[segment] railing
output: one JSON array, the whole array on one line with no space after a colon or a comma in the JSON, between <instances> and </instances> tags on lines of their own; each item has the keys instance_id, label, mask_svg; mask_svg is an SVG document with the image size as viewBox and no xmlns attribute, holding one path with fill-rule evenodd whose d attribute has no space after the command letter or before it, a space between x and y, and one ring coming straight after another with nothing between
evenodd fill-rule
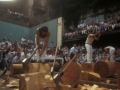
<instances>
[{"instance_id":1,"label":"railing","mask_svg":"<svg viewBox=\"0 0 120 90\"><path fill-rule=\"evenodd\" d=\"M66 42L79 40L85 39L88 35L89 34L78 34L78 35L72 38L68 39L64 39L64 35L63 38L63 42ZM106 35L111 34L120 33L120 32L119 28L118 30L110 30L106 32L105 31L100 34L102 35Z\"/></svg>"}]
</instances>

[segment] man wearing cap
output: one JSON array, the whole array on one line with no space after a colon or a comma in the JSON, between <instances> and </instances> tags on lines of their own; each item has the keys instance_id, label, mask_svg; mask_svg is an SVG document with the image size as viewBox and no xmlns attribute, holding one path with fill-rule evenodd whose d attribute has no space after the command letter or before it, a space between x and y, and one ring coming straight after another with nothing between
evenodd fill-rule
<instances>
[{"instance_id":1,"label":"man wearing cap","mask_svg":"<svg viewBox=\"0 0 120 90\"><path fill-rule=\"evenodd\" d=\"M46 53L46 49L48 44L48 42L50 35L50 31L49 31L47 26L43 26L43 27L37 29L36 32L35 40L36 46L41 46L39 45L42 43L43 44L41 48L39 47L39 48L36 53L37 54L37 58L38 60L40 56L42 58L40 58L42 61L43 63L45 58Z\"/></svg>"}]
</instances>

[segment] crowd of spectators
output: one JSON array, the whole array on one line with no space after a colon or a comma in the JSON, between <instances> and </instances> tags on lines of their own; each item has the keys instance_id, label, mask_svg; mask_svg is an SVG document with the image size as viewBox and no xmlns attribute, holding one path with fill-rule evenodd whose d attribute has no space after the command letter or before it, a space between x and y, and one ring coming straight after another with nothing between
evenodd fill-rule
<instances>
[{"instance_id":1,"label":"crowd of spectators","mask_svg":"<svg viewBox=\"0 0 120 90\"><path fill-rule=\"evenodd\" d=\"M92 60L93 63L97 62L101 60L104 61L105 60L109 60L110 56L108 52L107 54L104 49L104 47L101 47L97 48L93 47L93 51ZM86 62L87 60L86 53L86 49L84 45L83 46L79 45L74 45L76 46L72 46L75 48L75 52L79 51L83 54L79 55L81 56L77 58L77 62L82 64ZM71 47L69 50L69 48L65 46L65 48L64 46L61 50L63 51L63 54L65 61L66 62L70 60L70 56L69 55ZM115 50L116 48L115 53L115 60L113 61L120 61L120 48L117 48L116 46Z\"/></svg>"},{"instance_id":2,"label":"crowd of spectators","mask_svg":"<svg viewBox=\"0 0 120 90\"><path fill-rule=\"evenodd\" d=\"M17 64L21 63L24 58L26 58L30 57L36 46L35 45L35 44L31 38L30 38L27 40L24 35L21 39L21 41L16 41L18 40L12 41L9 39L8 40L4 39L0 40L0 68L2 68L6 69L6 67L11 65L12 64ZM55 47L53 41L52 41L46 50L47 50L46 55L51 55L52 57L55 53ZM43 43L40 42L40 46L42 49ZM37 54L33 55L34 56ZM33 57L32 59L34 59Z\"/></svg>"},{"instance_id":3,"label":"crowd of spectators","mask_svg":"<svg viewBox=\"0 0 120 90\"><path fill-rule=\"evenodd\" d=\"M35 45L35 44L31 38L30 37L27 41L24 35L21 39L21 41L11 41L10 39L6 40L4 38L1 42L0 40L0 67L4 69L6 69L6 67L11 65L12 64L17 64L21 63L23 59L29 57L34 50L36 46ZM94 48L93 46L93 55L92 59L93 58L92 62L94 63L100 60L109 60L109 54L104 51L104 48L100 47L101 48ZM63 58L64 62L65 63L69 61L71 59L69 55L70 51L70 50L71 49L66 46L62 47L61 45L58 50L57 57L59 57ZM77 62L81 64L85 63L87 58L86 57L86 49L84 45L83 46L81 45L76 45L75 50L75 52L80 51L82 54L77 58ZM53 42L54 41L52 41L46 50L46 56L54 56L55 54L56 47ZM113 61L120 61L120 48L116 48L115 55L115 60ZM42 44L41 42L41 46L42 48Z\"/></svg>"},{"instance_id":4,"label":"crowd of spectators","mask_svg":"<svg viewBox=\"0 0 120 90\"><path fill-rule=\"evenodd\" d=\"M64 33L63 39L64 37L65 41L66 39L70 39L75 38L81 35L90 34L88 33L98 32L96 31L101 30L101 32L105 32L117 30L120 30L120 18L115 18L117 19L112 19L108 21L101 22L97 23L93 21L87 24L82 21L78 24L77 28L78 29L72 32L68 32Z\"/></svg>"},{"instance_id":5,"label":"crowd of spectators","mask_svg":"<svg viewBox=\"0 0 120 90\"><path fill-rule=\"evenodd\" d=\"M30 39L26 40L25 37L22 37L20 42L16 40L15 41L11 41L9 38L8 40L4 39L1 41L0 39L0 61L1 65L0 66L5 69L7 68L5 67L14 63L17 63L15 64L20 63L21 63L24 58L29 56L29 54L33 51L35 46L32 40Z\"/></svg>"},{"instance_id":6,"label":"crowd of spectators","mask_svg":"<svg viewBox=\"0 0 120 90\"><path fill-rule=\"evenodd\" d=\"M9 9L7 11L8 15L9 14L17 16L18 18L25 17L23 13L15 12L14 12Z\"/></svg>"}]
</instances>

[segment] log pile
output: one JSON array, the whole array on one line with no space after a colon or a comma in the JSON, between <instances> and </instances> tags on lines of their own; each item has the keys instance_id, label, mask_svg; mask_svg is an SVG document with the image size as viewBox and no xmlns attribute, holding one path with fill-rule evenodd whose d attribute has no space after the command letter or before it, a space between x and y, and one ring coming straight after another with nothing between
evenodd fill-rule
<instances>
[{"instance_id":1,"label":"log pile","mask_svg":"<svg viewBox=\"0 0 120 90\"><path fill-rule=\"evenodd\" d=\"M78 85L77 89L72 87L76 85L82 80L88 81L92 81L100 83L101 79L101 77L108 77L114 75L117 71L118 81L118 86L120 86L120 69L118 70L115 69L118 68L120 67L119 65L116 65L117 66L119 66L115 68L115 63L114 62L104 61L100 61L94 64L86 63L85 63L81 65L75 62L72 62L71 64L64 73L62 77L61 76L62 83L59 83L61 90L109 90L106 88L101 88L96 85L90 86L85 84L81 86L82 85ZM13 74L20 74L19 86L19 90L57 90L56 85L54 82L54 81L50 74L50 69L52 65L52 61L50 64L49 62L45 64L40 63L40 70L39 67L39 63L30 63L28 64L29 68L29 70L27 74L22 74L20 73L24 73L23 70L22 64L15 64L11 65L10 70L12 75ZM60 64L56 63L56 71L58 71L59 65ZM65 64L61 70L63 70L66 66L68 64ZM9 79L3 82L3 84L8 82ZM18 71L19 69L20 71L20 72Z\"/></svg>"}]
</instances>

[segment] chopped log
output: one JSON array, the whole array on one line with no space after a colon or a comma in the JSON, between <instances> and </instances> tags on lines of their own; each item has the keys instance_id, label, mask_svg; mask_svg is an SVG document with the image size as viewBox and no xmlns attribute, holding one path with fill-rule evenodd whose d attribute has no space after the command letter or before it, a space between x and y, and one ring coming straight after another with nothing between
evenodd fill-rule
<instances>
[{"instance_id":1,"label":"chopped log","mask_svg":"<svg viewBox=\"0 0 120 90\"><path fill-rule=\"evenodd\" d=\"M58 72L60 68L60 64L57 62L55 62L54 67L54 71L57 72ZM51 68L53 64L53 62L47 62L50 66Z\"/></svg>"},{"instance_id":2,"label":"chopped log","mask_svg":"<svg viewBox=\"0 0 120 90\"><path fill-rule=\"evenodd\" d=\"M115 75L116 70L115 67L115 63L114 62L106 61L99 61L95 63L94 68L94 72L98 73L98 75L99 73L101 77L107 77Z\"/></svg>"},{"instance_id":3,"label":"chopped log","mask_svg":"<svg viewBox=\"0 0 120 90\"><path fill-rule=\"evenodd\" d=\"M11 74L23 74L24 73L23 66L22 64L13 64L10 66L10 70Z\"/></svg>"},{"instance_id":4,"label":"chopped log","mask_svg":"<svg viewBox=\"0 0 120 90\"><path fill-rule=\"evenodd\" d=\"M49 75L50 73L50 68L49 64L45 63L45 64L40 63L40 71L39 68L39 63L29 63L28 65L29 69L28 73L38 72L38 69L40 73L42 73L46 75L46 74Z\"/></svg>"},{"instance_id":5,"label":"chopped log","mask_svg":"<svg viewBox=\"0 0 120 90\"><path fill-rule=\"evenodd\" d=\"M6 79L2 80L2 85L10 84L9 83L10 79L9 75Z\"/></svg>"},{"instance_id":6,"label":"chopped log","mask_svg":"<svg viewBox=\"0 0 120 90\"><path fill-rule=\"evenodd\" d=\"M94 72L82 71L81 72L81 80L93 81L100 82L101 80L101 78L99 74Z\"/></svg>"},{"instance_id":7,"label":"chopped log","mask_svg":"<svg viewBox=\"0 0 120 90\"><path fill-rule=\"evenodd\" d=\"M44 88L53 88L51 89L56 90L56 86L54 82L53 81L49 82L45 82L44 77L45 77L43 73L37 72L35 73L31 73L24 75L26 74L22 74L20 78L19 85L19 90L44 90Z\"/></svg>"},{"instance_id":8,"label":"chopped log","mask_svg":"<svg viewBox=\"0 0 120 90\"><path fill-rule=\"evenodd\" d=\"M90 64L92 63L85 63L80 66L82 66L82 70L87 71L94 71L94 63Z\"/></svg>"},{"instance_id":9,"label":"chopped log","mask_svg":"<svg viewBox=\"0 0 120 90\"><path fill-rule=\"evenodd\" d=\"M80 75L81 80L88 80L88 72L86 71L81 71L81 77Z\"/></svg>"},{"instance_id":10,"label":"chopped log","mask_svg":"<svg viewBox=\"0 0 120 90\"><path fill-rule=\"evenodd\" d=\"M101 78L99 74L94 72L89 72L88 75L88 81L93 81L100 82L101 80Z\"/></svg>"},{"instance_id":11,"label":"chopped log","mask_svg":"<svg viewBox=\"0 0 120 90\"><path fill-rule=\"evenodd\" d=\"M51 88L56 87L56 86L53 79L51 75L45 75L44 78L45 82L46 82L48 87L50 88L51 86Z\"/></svg>"},{"instance_id":12,"label":"chopped log","mask_svg":"<svg viewBox=\"0 0 120 90\"><path fill-rule=\"evenodd\" d=\"M28 73L38 72L39 69L39 72L46 74L50 74L50 68L49 64L45 63L45 64L40 63L40 71L39 68L39 63L29 63L28 65L29 69ZM10 66L10 70L11 74L24 74L23 65L21 64L13 64Z\"/></svg>"},{"instance_id":13,"label":"chopped log","mask_svg":"<svg viewBox=\"0 0 120 90\"><path fill-rule=\"evenodd\" d=\"M119 90L120 90L120 62L115 62L116 71L117 75L117 82Z\"/></svg>"},{"instance_id":14,"label":"chopped log","mask_svg":"<svg viewBox=\"0 0 120 90\"><path fill-rule=\"evenodd\" d=\"M80 82L81 70L81 65L78 63L74 62L73 61L70 65L65 71L62 77L61 76L62 83L63 81L63 84L67 85L71 85L72 86L76 85ZM63 66L62 70L66 67L69 62L67 63Z\"/></svg>"}]
</instances>

